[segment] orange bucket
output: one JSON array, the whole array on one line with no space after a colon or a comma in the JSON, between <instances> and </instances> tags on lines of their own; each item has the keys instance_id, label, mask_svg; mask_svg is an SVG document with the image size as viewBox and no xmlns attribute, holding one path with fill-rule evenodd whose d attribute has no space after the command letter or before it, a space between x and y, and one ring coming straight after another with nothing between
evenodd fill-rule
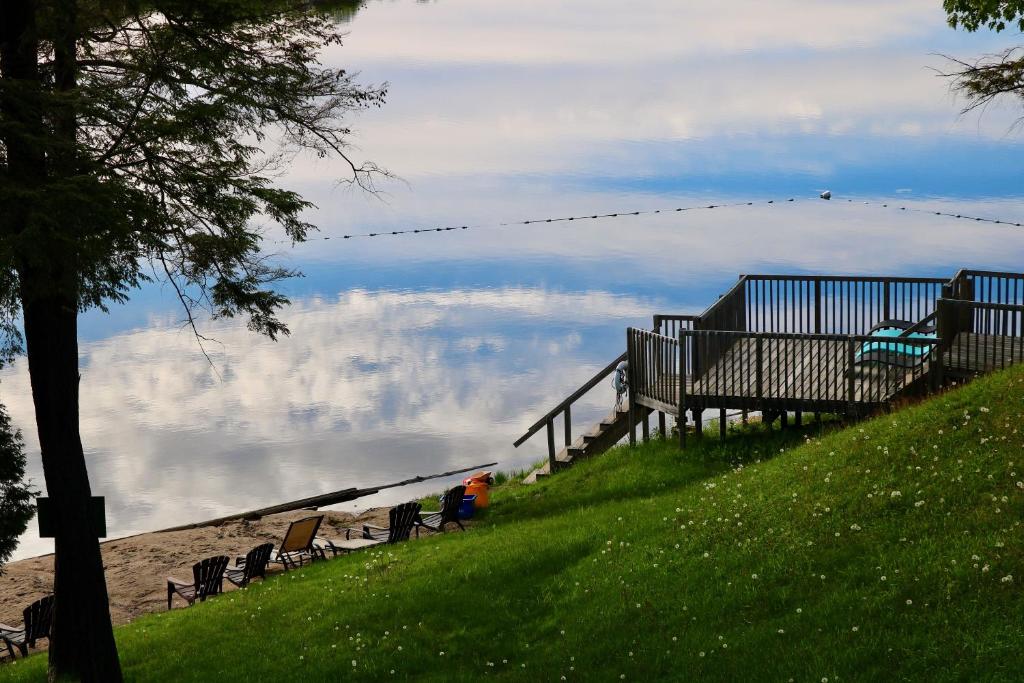
<instances>
[{"instance_id":1,"label":"orange bucket","mask_svg":"<svg viewBox=\"0 0 1024 683\"><path fill-rule=\"evenodd\" d=\"M489 503L489 486L486 482L474 481L466 486L465 495L476 495L475 504L475 508L479 509L488 507Z\"/></svg>"}]
</instances>

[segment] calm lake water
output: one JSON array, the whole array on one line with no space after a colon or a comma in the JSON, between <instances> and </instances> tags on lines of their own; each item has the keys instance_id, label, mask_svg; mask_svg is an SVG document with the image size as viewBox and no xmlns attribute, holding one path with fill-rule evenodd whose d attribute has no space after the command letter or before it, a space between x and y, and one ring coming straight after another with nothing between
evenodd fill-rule
<instances>
[{"instance_id":1,"label":"calm lake water","mask_svg":"<svg viewBox=\"0 0 1024 683\"><path fill-rule=\"evenodd\" d=\"M729 3L567 1L397 0L367 3L349 23L346 43L324 55L326 62L361 72L363 82L390 82L388 104L353 120L355 156L376 161L401 177L376 198L337 186L340 164L299 158L287 180L319 205L309 217L326 235L485 223L758 199L759 206L404 236L267 245L279 261L306 273L284 287L294 303L282 314L294 333L276 343L254 336L239 322L205 323L215 370L202 357L170 293L157 285L136 293L130 304L82 317L82 428L94 492L107 498L110 536L160 528L351 486L370 485L497 460L500 468L521 468L545 455L543 434L517 450L510 445L535 419L624 349L624 327L647 322L653 312L700 312L741 273L770 272L948 275L960 267L1020 270L1024 262L1024 229L972 223L862 204L883 200L1024 222L1024 135L1010 128L1020 112L1017 102L965 117L942 77L943 54L972 57L1023 41L1019 35L960 34L946 27L939 0L819 2L737 0ZM32 478L43 483L25 363L20 361L0 374L3 399L27 438ZM580 428L612 408L614 392L607 386L573 409ZM443 481L364 498L346 509L393 502L443 487ZM33 525L17 552L22 557L50 550ZM824 188L835 193L831 203L815 199Z\"/></svg>"}]
</instances>

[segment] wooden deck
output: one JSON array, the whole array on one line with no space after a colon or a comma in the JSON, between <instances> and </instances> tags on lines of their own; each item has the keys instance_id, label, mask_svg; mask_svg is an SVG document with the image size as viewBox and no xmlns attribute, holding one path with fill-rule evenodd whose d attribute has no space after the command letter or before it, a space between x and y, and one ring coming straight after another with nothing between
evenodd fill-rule
<instances>
[{"instance_id":1,"label":"wooden deck","mask_svg":"<svg viewBox=\"0 0 1024 683\"><path fill-rule=\"evenodd\" d=\"M628 328L626 351L540 419L514 445L519 446L540 430L546 430L550 471L554 471L570 456L593 455L607 448L625 426L633 443L637 424L648 438L647 411L658 411L658 430L666 434L665 416L692 410L695 423L706 409L757 411L770 416L797 412L832 412L854 417L868 415L903 395L923 395L940 387L1024 361L1024 274L961 269L952 278L824 275L741 275L734 285L700 314L655 314L651 329ZM574 441L570 405L614 373L628 375L628 409ZM564 428L562 455L555 448L555 420Z\"/></svg>"},{"instance_id":2,"label":"wooden deck","mask_svg":"<svg viewBox=\"0 0 1024 683\"><path fill-rule=\"evenodd\" d=\"M823 340L809 345L805 340L783 339L772 345L762 361L761 384L758 388L755 339L739 339L709 368L697 378L686 376L687 406L691 408L714 407L755 409L766 401L782 409L791 403L807 409L817 408L824 410L846 405L851 402L873 405L887 402L925 372L926 367L915 370L870 363L854 364L851 378L847 343L839 341ZM679 406L678 375L661 374L655 379L660 401L638 395L637 403L676 415Z\"/></svg>"}]
</instances>

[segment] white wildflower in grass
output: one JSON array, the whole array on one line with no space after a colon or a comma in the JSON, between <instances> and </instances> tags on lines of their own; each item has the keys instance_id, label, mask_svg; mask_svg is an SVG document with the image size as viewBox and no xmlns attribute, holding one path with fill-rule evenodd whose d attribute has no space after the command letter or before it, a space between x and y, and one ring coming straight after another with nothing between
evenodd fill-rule
<instances>
[{"instance_id":1,"label":"white wildflower in grass","mask_svg":"<svg viewBox=\"0 0 1024 683\"><path fill-rule=\"evenodd\" d=\"M859 626L853 626L851 629L852 632L858 632L859 630Z\"/></svg>"},{"instance_id":2,"label":"white wildflower in grass","mask_svg":"<svg viewBox=\"0 0 1024 683\"><path fill-rule=\"evenodd\" d=\"M1013 576L1009 574L1000 579L1001 584L1002 583L1012 583L1013 581Z\"/></svg>"},{"instance_id":3,"label":"white wildflower in grass","mask_svg":"<svg viewBox=\"0 0 1024 683\"><path fill-rule=\"evenodd\" d=\"M896 498L901 497L902 493L898 490L893 490L890 495L891 498Z\"/></svg>"},{"instance_id":4,"label":"white wildflower in grass","mask_svg":"<svg viewBox=\"0 0 1024 683\"><path fill-rule=\"evenodd\" d=\"M906 601L906 605L911 606L913 603L914 602L910 599L907 599Z\"/></svg>"}]
</instances>

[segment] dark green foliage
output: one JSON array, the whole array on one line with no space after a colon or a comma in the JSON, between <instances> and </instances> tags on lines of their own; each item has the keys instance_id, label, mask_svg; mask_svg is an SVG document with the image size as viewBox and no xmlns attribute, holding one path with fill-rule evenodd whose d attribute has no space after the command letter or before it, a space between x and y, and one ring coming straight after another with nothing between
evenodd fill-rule
<instances>
[{"instance_id":1,"label":"dark green foliage","mask_svg":"<svg viewBox=\"0 0 1024 683\"><path fill-rule=\"evenodd\" d=\"M948 15L949 24L954 28L962 28L968 31L975 31L983 27L997 31L1001 31L1015 24L1020 30L1024 32L1024 2L1017 0L944 0L943 5Z\"/></svg>"},{"instance_id":2,"label":"dark green foliage","mask_svg":"<svg viewBox=\"0 0 1024 683\"><path fill-rule=\"evenodd\" d=\"M24 482L25 459L23 443L20 432L14 429L6 410L0 405L0 575L4 563L8 560L16 547L19 536L26 530L28 523L34 514L34 507L31 500L34 493Z\"/></svg>"},{"instance_id":3,"label":"dark green foliage","mask_svg":"<svg viewBox=\"0 0 1024 683\"><path fill-rule=\"evenodd\" d=\"M998 54L986 56L973 62L951 59L957 68L943 75L951 79L954 89L964 95L968 102L964 112L982 107L1005 94L1024 99L1024 49L1018 47L1007 49ZM983 27L999 32L1011 27L1024 31L1024 0L1003 1L989 0L944 0L944 7L948 14L949 25L973 32Z\"/></svg>"},{"instance_id":4,"label":"dark green foliage","mask_svg":"<svg viewBox=\"0 0 1024 683\"><path fill-rule=\"evenodd\" d=\"M77 297L83 309L125 299L131 289L153 276L172 283L191 323L197 307L215 316L246 315L252 329L273 337L288 330L274 314L287 300L273 291L273 283L294 273L260 258L261 224L279 224L290 239L300 242L313 226L302 215L312 205L295 192L277 185L274 176L302 151L343 158L350 174L342 180L370 189L377 166L352 162L346 154L344 114L383 103L384 87L359 87L348 72L319 65L319 50L340 41L334 6L311 10L306 3L243 0L173 1L158 3L79 3L74 39L78 50L73 87L59 84L57 59L42 60L39 84L0 78L0 95L22 107L38 107L43 113L38 130L0 118L0 313L6 322L18 315L17 303L5 304L17 285L14 263L47 261L55 250L71 252L77 273ZM31 184L6 173L8 145L20 143L65 163ZM60 4L42 3L37 19L42 49L47 51L60 42ZM20 345L15 328L3 328L12 350ZM65 116L76 133L73 141L60 129ZM7 211L16 204L28 210Z\"/></svg>"}]
</instances>

